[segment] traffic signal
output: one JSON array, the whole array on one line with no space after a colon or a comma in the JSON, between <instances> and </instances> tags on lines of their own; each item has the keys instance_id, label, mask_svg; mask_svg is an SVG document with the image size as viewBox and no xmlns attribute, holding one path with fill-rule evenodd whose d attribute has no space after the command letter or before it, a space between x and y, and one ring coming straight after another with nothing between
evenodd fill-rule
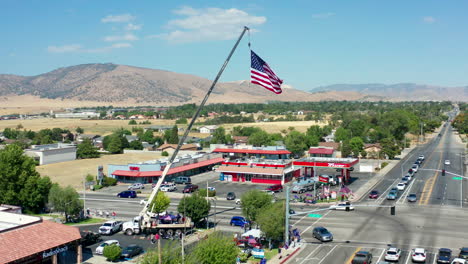
<instances>
[{"instance_id":1,"label":"traffic signal","mask_svg":"<svg viewBox=\"0 0 468 264\"><path fill-rule=\"evenodd\" d=\"M395 206L392 206L390 207L391 211L391 215L395 215L396 214L396 210Z\"/></svg>"},{"instance_id":2,"label":"traffic signal","mask_svg":"<svg viewBox=\"0 0 468 264\"><path fill-rule=\"evenodd\" d=\"M442 176L445 176L445 169L443 169L442 172Z\"/></svg>"}]
</instances>

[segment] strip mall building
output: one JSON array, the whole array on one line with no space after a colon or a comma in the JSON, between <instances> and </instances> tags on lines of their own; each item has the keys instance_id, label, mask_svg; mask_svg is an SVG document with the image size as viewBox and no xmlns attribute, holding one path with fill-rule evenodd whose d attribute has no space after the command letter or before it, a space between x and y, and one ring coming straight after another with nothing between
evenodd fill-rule
<instances>
[{"instance_id":1,"label":"strip mall building","mask_svg":"<svg viewBox=\"0 0 468 264\"><path fill-rule=\"evenodd\" d=\"M168 162L167 158L166 160L161 160L149 161L141 163L135 163L123 165L108 165L108 174L115 178L120 182L131 183L155 183L162 174L163 171ZM214 166L220 164L224 159L221 154L211 153L209 154L184 155L176 158L168 173L168 181L170 181L174 178L180 176L190 176L209 171L212 171Z\"/></svg>"}]
</instances>

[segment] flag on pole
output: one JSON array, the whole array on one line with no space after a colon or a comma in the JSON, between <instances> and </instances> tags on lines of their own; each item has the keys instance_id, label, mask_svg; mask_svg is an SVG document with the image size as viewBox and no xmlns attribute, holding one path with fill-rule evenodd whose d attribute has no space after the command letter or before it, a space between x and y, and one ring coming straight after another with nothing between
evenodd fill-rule
<instances>
[{"instance_id":1,"label":"flag on pole","mask_svg":"<svg viewBox=\"0 0 468 264\"><path fill-rule=\"evenodd\" d=\"M273 71L266 62L261 59L257 54L251 51L251 83L259 85L277 94L282 93L281 86L283 82Z\"/></svg>"}]
</instances>

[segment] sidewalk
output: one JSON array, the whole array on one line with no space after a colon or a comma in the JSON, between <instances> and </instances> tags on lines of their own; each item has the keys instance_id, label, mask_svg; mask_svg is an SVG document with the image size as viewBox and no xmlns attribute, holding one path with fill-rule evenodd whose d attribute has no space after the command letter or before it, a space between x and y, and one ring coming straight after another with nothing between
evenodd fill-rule
<instances>
[{"instance_id":1,"label":"sidewalk","mask_svg":"<svg viewBox=\"0 0 468 264\"><path fill-rule=\"evenodd\" d=\"M271 259L266 262L269 264L281 264L291 262L292 259L300 252L305 249L305 244L301 243L303 242L297 243L296 241L295 245L290 245L292 246L285 250L283 249L282 248L281 254L278 254Z\"/></svg>"}]
</instances>

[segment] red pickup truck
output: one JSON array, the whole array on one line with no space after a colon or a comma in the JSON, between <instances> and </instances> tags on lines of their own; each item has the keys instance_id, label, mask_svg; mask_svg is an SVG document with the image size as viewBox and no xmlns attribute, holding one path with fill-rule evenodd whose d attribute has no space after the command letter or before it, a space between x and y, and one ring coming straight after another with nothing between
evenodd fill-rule
<instances>
[{"instance_id":1,"label":"red pickup truck","mask_svg":"<svg viewBox=\"0 0 468 264\"><path fill-rule=\"evenodd\" d=\"M266 191L267 189L267 191L278 192L282 192L283 188L284 187L280 184L276 184L278 185L274 185L267 187Z\"/></svg>"}]
</instances>

